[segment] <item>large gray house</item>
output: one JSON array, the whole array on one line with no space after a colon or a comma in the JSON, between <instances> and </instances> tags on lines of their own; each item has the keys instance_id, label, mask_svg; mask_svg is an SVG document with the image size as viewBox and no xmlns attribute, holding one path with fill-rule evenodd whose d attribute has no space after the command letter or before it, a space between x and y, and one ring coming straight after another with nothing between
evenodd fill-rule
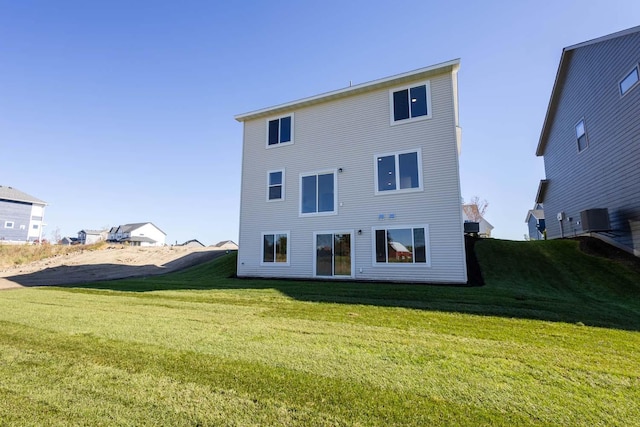
<instances>
[{"instance_id":1,"label":"large gray house","mask_svg":"<svg viewBox=\"0 0 640 427\"><path fill-rule=\"evenodd\" d=\"M46 202L32 196L12 187L0 185L0 241L10 243L23 243L41 240L42 236L44 213Z\"/></svg>"},{"instance_id":2,"label":"large gray house","mask_svg":"<svg viewBox=\"0 0 640 427\"><path fill-rule=\"evenodd\" d=\"M541 181L535 203L543 203L548 238L556 238L588 234L607 241L640 256L640 26L567 47L563 50L537 149L536 154L544 157L546 179Z\"/></svg>"}]
</instances>

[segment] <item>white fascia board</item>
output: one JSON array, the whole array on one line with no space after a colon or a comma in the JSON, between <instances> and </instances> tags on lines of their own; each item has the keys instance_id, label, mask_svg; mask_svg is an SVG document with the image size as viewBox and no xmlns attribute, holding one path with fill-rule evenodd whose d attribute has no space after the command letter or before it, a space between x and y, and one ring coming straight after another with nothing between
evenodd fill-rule
<instances>
[{"instance_id":1,"label":"white fascia board","mask_svg":"<svg viewBox=\"0 0 640 427\"><path fill-rule=\"evenodd\" d=\"M337 90L270 107L265 108L241 114L234 116L235 120L242 122L251 119L274 114L288 110L348 96L355 94L372 90L379 87L390 86L394 84L402 82L445 72L455 72L459 69L460 59L453 60L408 72L360 84Z\"/></svg>"}]
</instances>

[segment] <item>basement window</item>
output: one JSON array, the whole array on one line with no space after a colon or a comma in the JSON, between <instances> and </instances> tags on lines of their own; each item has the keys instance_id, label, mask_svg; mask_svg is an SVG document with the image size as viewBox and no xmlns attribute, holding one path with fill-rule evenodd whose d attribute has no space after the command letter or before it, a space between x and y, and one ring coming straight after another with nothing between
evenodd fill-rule
<instances>
[{"instance_id":1,"label":"basement window","mask_svg":"<svg viewBox=\"0 0 640 427\"><path fill-rule=\"evenodd\" d=\"M11 229L15 228L14 227L14 222L12 221L5 221L4 226L4 228Z\"/></svg>"}]
</instances>

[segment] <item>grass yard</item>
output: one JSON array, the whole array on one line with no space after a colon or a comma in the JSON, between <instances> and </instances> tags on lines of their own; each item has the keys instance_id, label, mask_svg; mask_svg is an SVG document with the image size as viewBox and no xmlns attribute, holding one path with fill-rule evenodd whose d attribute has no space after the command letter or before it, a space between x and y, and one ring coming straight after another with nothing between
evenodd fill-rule
<instances>
[{"instance_id":1,"label":"grass yard","mask_svg":"<svg viewBox=\"0 0 640 427\"><path fill-rule=\"evenodd\" d=\"M623 426L640 425L640 273L614 262L582 254L572 241L518 242L488 240L477 242L476 250L486 283L484 287L458 287L231 279L237 257L233 254L189 270L158 277L66 287L22 289L0 292L0 425L343 425L347 426L432 425L548 425Z\"/></svg>"}]
</instances>

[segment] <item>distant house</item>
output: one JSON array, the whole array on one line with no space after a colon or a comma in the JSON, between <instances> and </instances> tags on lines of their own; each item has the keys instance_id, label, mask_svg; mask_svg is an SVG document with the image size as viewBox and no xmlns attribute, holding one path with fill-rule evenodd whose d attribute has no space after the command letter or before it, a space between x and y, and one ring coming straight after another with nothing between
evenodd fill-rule
<instances>
[{"instance_id":1,"label":"distant house","mask_svg":"<svg viewBox=\"0 0 640 427\"><path fill-rule=\"evenodd\" d=\"M165 242L166 234L152 223L150 222L143 223L136 223L126 224L111 228L108 233L108 240L114 242L126 244L133 246L164 246Z\"/></svg>"},{"instance_id":2,"label":"distant house","mask_svg":"<svg viewBox=\"0 0 640 427\"><path fill-rule=\"evenodd\" d=\"M225 240L227 241L222 241L212 246L216 248L216 249L225 250L238 250L238 245L234 242L230 240Z\"/></svg>"},{"instance_id":3,"label":"distant house","mask_svg":"<svg viewBox=\"0 0 640 427\"><path fill-rule=\"evenodd\" d=\"M79 243L77 238L67 237L63 237L58 243L58 244L63 245L71 245Z\"/></svg>"},{"instance_id":4,"label":"distant house","mask_svg":"<svg viewBox=\"0 0 640 427\"><path fill-rule=\"evenodd\" d=\"M42 240L42 236L44 224L44 213L47 203L28 194L14 188L0 185L0 241L22 243L24 243Z\"/></svg>"},{"instance_id":5,"label":"distant house","mask_svg":"<svg viewBox=\"0 0 640 427\"><path fill-rule=\"evenodd\" d=\"M534 208L528 211L525 221L528 227L528 236L529 240L543 240L545 237L545 232L546 228L545 217L543 206L541 203L535 203Z\"/></svg>"},{"instance_id":6,"label":"distant house","mask_svg":"<svg viewBox=\"0 0 640 427\"><path fill-rule=\"evenodd\" d=\"M99 242L107 240L108 236L108 230L82 230L78 232L78 243L87 245L92 244Z\"/></svg>"},{"instance_id":7,"label":"distant house","mask_svg":"<svg viewBox=\"0 0 640 427\"><path fill-rule=\"evenodd\" d=\"M481 237L491 237L491 233L494 228L480 213L477 205L473 204L462 204L463 216L463 222L479 222L479 231L478 235Z\"/></svg>"},{"instance_id":8,"label":"distant house","mask_svg":"<svg viewBox=\"0 0 640 427\"><path fill-rule=\"evenodd\" d=\"M193 240L189 240L177 246L194 247L205 247L205 245L200 242L196 239L191 239Z\"/></svg>"},{"instance_id":9,"label":"distant house","mask_svg":"<svg viewBox=\"0 0 640 427\"><path fill-rule=\"evenodd\" d=\"M584 235L598 237L628 251L640 255L640 26L622 31L564 48L561 57L538 145L536 155L544 157L546 179L541 181L536 202L544 205L548 238Z\"/></svg>"}]
</instances>

